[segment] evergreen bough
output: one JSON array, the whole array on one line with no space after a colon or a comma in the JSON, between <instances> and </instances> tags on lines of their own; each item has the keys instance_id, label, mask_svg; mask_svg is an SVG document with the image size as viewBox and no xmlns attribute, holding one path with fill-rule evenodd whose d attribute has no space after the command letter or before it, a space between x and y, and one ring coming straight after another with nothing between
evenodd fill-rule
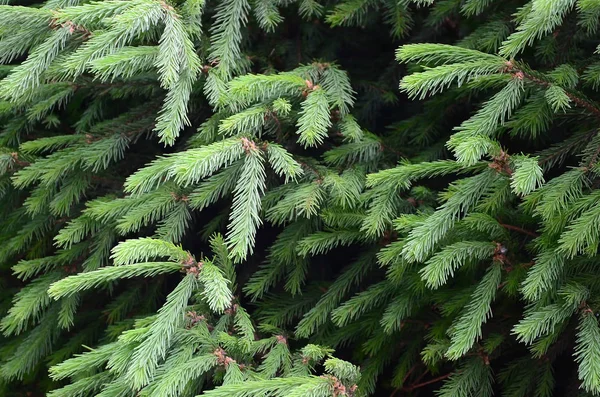
<instances>
[{"instance_id":1,"label":"evergreen bough","mask_svg":"<svg viewBox=\"0 0 600 397\"><path fill-rule=\"evenodd\" d=\"M0 7L0 320L0 394L39 392L52 396L300 396L420 395L430 392L442 397L600 395L600 355L598 247L600 243L599 165L600 3L590 0L464 0L292 1L112 0L103 1L49 0L42 4L6 0Z\"/></svg>"}]
</instances>

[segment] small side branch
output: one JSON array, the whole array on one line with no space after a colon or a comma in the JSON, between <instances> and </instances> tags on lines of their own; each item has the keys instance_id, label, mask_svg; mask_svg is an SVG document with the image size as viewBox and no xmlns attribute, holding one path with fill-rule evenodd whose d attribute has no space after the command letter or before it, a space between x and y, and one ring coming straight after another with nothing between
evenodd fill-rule
<instances>
[{"instance_id":1,"label":"small side branch","mask_svg":"<svg viewBox=\"0 0 600 397\"><path fill-rule=\"evenodd\" d=\"M401 390L405 392L410 392L416 389L432 384L436 383L445 379L451 376L452 374L453 373L449 373L444 375L431 379L427 381L411 385L412 386L403 387Z\"/></svg>"},{"instance_id":2,"label":"small side branch","mask_svg":"<svg viewBox=\"0 0 600 397\"><path fill-rule=\"evenodd\" d=\"M506 224L500 223L500 225L506 229L516 231L520 233L528 235L535 238L540 237L537 233L527 230L517 226Z\"/></svg>"}]
</instances>

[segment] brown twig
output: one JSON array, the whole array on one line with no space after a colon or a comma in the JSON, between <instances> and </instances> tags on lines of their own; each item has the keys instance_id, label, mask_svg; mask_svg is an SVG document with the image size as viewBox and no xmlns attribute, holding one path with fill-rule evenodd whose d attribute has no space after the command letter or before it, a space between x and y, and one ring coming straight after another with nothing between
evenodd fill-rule
<instances>
[{"instance_id":1,"label":"brown twig","mask_svg":"<svg viewBox=\"0 0 600 397\"><path fill-rule=\"evenodd\" d=\"M586 109L595 115L595 116L600 117L600 109L592 103L576 96L566 91L565 92L568 98L573 101L578 106ZM540 79L527 73L521 71L522 75L528 80L545 87L550 87L551 83Z\"/></svg>"},{"instance_id":2,"label":"brown twig","mask_svg":"<svg viewBox=\"0 0 600 397\"><path fill-rule=\"evenodd\" d=\"M429 370L426 370L422 372L413 383L414 384L419 383L429 372Z\"/></svg>"},{"instance_id":3,"label":"brown twig","mask_svg":"<svg viewBox=\"0 0 600 397\"><path fill-rule=\"evenodd\" d=\"M415 384L412 385L401 389L404 391L409 392L414 390L431 384L436 383L449 377L453 373L449 373L444 375L443 375L427 381Z\"/></svg>"},{"instance_id":4,"label":"brown twig","mask_svg":"<svg viewBox=\"0 0 600 397\"><path fill-rule=\"evenodd\" d=\"M403 379L403 383L407 381L408 377L412 374L419 364L420 363L417 363L412 366L406 374Z\"/></svg>"},{"instance_id":5,"label":"brown twig","mask_svg":"<svg viewBox=\"0 0 600 397\"><path fill-rule=\"evenodd\" d=\"M418 367L419 363L415 364L414 364L409 370L404 377L402 383L404 384L417 367ZM392 392L389 397L393 397L395 396L397 392L401 390L401 387L396 387Z\"/></svg>"},{"instance_id":6,"label":"brown twig","mask_svg":"<svg viewBox=\"0 0 600 397\"><path fill-rule=\"evenodd\" d=\"M380 142L381 143L379 143L382 150L383 151L388 151L395 154L400 157L403 157L408 158L408 156L404 154L404 153L394 149Z\"/></svg>"},{"instance_id":7,"label":"brown twig","mask_svg":"<svg viewBox=\"0 0 600 397\"><path fill-rule=\"evenodd\" d=\"M506 229L516 231L530 236L536 238L540 236L536 233L522 228L517 226L500 223L500 225Z\"/></svg>"}]
</instances>

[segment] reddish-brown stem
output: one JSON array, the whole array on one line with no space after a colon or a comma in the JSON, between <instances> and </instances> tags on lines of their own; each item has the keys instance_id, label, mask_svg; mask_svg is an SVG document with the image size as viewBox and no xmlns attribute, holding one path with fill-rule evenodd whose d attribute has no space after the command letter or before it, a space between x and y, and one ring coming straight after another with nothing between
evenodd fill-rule
<instances>
[{"instance_id":1,"label":"reddish-brown stem","mask_svg":"<svg viewBox=\"0 0 600 397\"><path fill-rule=\"evenodd\" d=\"M433 379L423 382L411 385L411 386L403 388L402 390L405 391L409 392L414 390L431 384L436 383L449 377L452 373L448 373L448 374L443 375Z\"/></svg>"},{"instance_id":2,"label":"reddish-brown stem","mask_svg":"<svg viewBox=\"0 0 600 397\"><path fill-rule=\"evenodd\" d=\"M538 237L540 236L536 233L528 230L526 230L517 226L505 224L499 224L506 229L515 231L534 237Z\"/></svg>"},{"instance_id":3,"label":"reddish-brown stem","mask_svg":"<svg viewBox=\"0 0 600 397\"><path fill-rule=\"evenodd\" d=\"M595 115L595 116L600 117L600 110L593 104L587 101L575 96L570 93L565 91L566 95L576 104L581 107L586 109ZM523 76L529 80L538 84L542 86L546 87L550 86L550 83L523 72Z\"/></svg>"},{"instance_id":4,"label":"reddish-brown stem","mask_svg":"<svg viewBox=\"0 0 600 397\"><path fill-rule=\"evenodd\" d=\"M403 384L407 381L408 377L412 374L419 364L418 363L414 365L411 368L404 377L403 380ZM397 392L401 390L401 387L396 387L392 392L389 397L393 397L395 396ZM424 374L428 372L426 371L418 378L420 379L423 375Z\"/></svg>"},{"instance_id":5,"label":"reddish-brown stem","mask_svg":"<svg viewBox=\"0 0 600 397\"><path fill-rule=\"evenodd\" d=\"M393 153L400 157L408 157L403 153L387 146L380 142L380 145L382 149Z\"/></svg>"},{"instance_id":6,"label":"reddish-brown stem","mask_svg":"<svg viewBox=\"0 0 600 397\"><path fill-rule=\"evenodd\" d=\"M30 162L22 160L19 159L18 154L19 153L13 152L15 153L11 153L12 159L13 157L13 162L17 165L21 167L26 167L30 165Z\"/></svg>"},{"instance_id":7,"label":"reddish-brown stem","mask_svg":"<svg viewBox=\"0 0 600 397\"><path fill-rule=\"evenodd\" d=\"M429 372L429 370L426 370L422 372L413 383L414 384L416 384L420 382Z\"/></svg>"},{"instance_id":8,"label":"reddish-brown stem","mask_svg":"<svg viewBox=\"0 0 600 397\"><path fill-rule=\"evenodd\" d=\"M418 364L416 364L411 367L411 368L406 374L404 377L403 382L404 383L412 373L416 369Z\"/></svg>"}]
</instances>

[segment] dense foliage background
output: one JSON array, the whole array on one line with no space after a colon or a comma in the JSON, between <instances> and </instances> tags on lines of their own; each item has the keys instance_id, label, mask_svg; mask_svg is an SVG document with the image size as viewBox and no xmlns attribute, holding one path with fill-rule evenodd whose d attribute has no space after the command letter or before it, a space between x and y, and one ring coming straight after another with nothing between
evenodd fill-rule
<instances>
[{"instance_id":1,"label":"dense foliage background","mask_svg":"<svg viewBox=\"0 0 600 397\"><path fill-rule=\"evenodd\" d=\"M599 165L600 3L596 0L250 0L106 0L49 0L43 3L6 0L0 6L0 203L0 395L7 396L312 396L588 396L600 394L600 273L597 268L600 237Z\"/></svg>"}]
</instances>

